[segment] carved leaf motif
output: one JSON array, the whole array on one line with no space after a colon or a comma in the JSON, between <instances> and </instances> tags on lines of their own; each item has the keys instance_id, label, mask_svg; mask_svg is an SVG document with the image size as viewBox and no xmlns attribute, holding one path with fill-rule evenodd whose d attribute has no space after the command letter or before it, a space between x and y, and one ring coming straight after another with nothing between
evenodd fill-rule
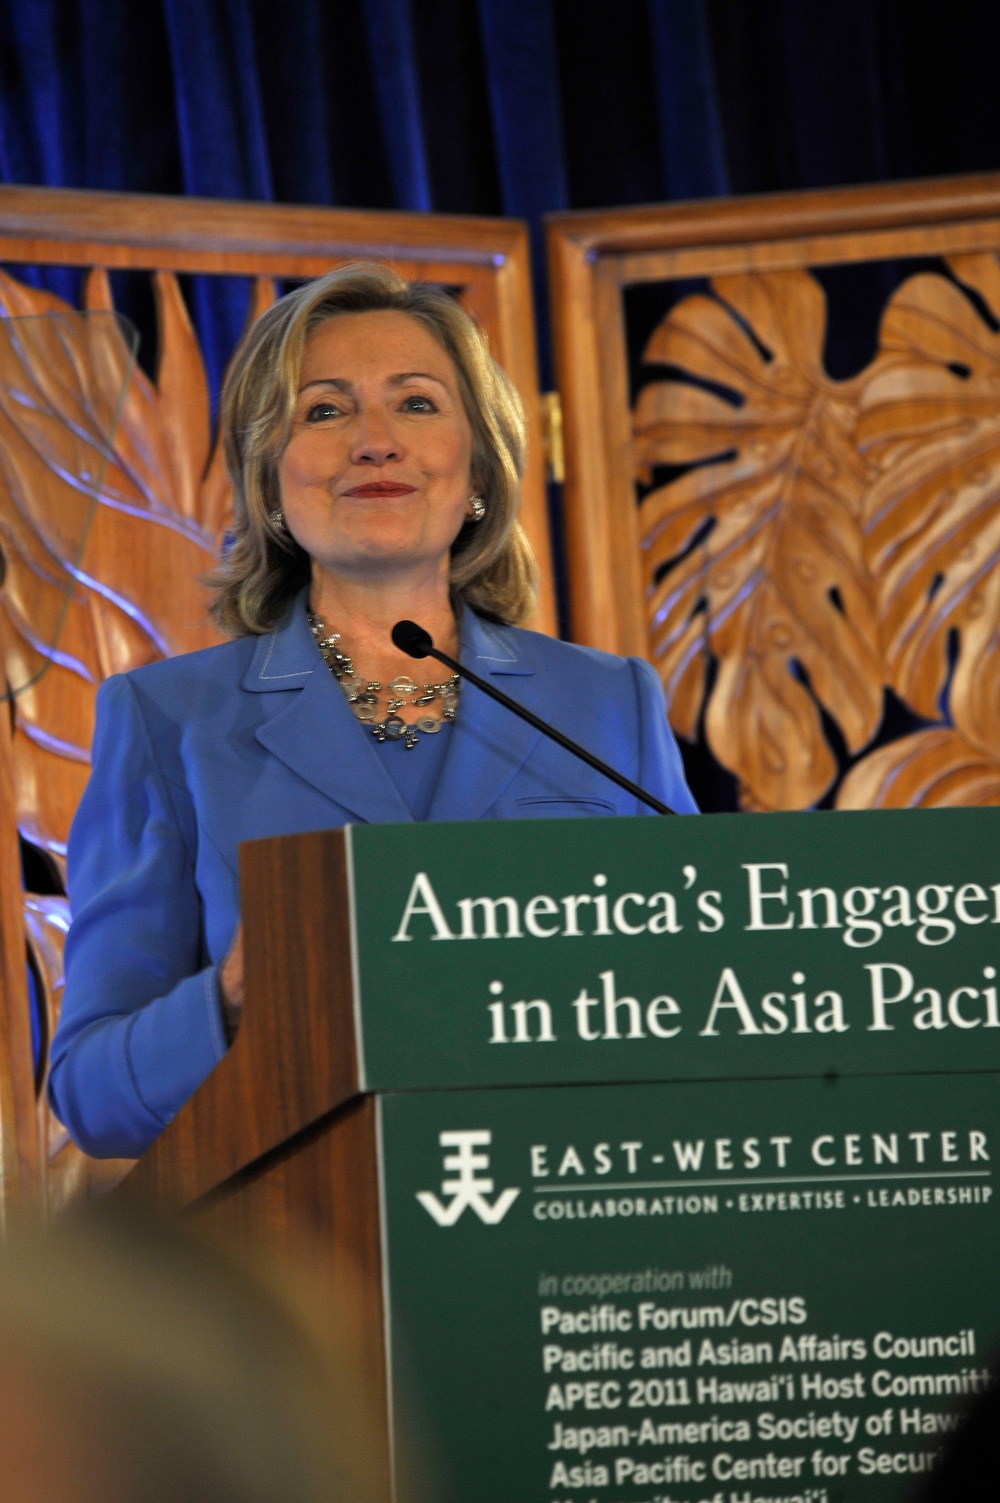
<instances>
[{"instance_id":1,"label":"carved leaf motif","mask_svg":"<svg viewBox=\"0 0 1000 1503\"><path fill-rule=\"evenodd\" d=\"M718 660L718 673L706 708L705 731L714 756L740 778L747 805L767 809L810 807L823 795L837 772L817 707L803 677L855 752L869 742L880 721L882 677L874 599L864 562L860 518L869 471L854 445L858 381L834 382L822 367L826 301L816 280L803 271L715 278L712 298L698 294L680 302L653 334L643 358L672 366L694 379L658 381L642 389L634 414L633 435L637 475L648 484L657 465L697 465L678 480L654 489L641 504L651 650L663 680L672 722L683 735L693 737L705 691L707 646Z\"/></svg>"},{"instance_id":2,"label":"carved leaf motif","mask_svg":"<svg viewBox=\"0 0 1000 1503\"><path fill-rule=\"evenodd\" d=\"M160 272L153 276L160 340L156 385L138 367L134 367L119 425L116 444L152 510L164 505L170 514L187 516L217 545L231 517L231 491L219 442L215 444L209 457L209 393L197 340L174 276ZM84 303L88 311L114 312L108 274L97 268L87 278ZM248 325L275 299L272 279L260 278L254 283L248 314Z\"/></svg>"},{"instance_id":3,"label":"carved leaf motif","mask_svg":"<svg viewBox=\"0 0 1000 1503\"><path fill-rule=\"evenodd\" d=\"M104 677L171 654L211 644L219 638L205 611L203 577L213 563L217 543L201 520L220 524L228 498L208 460L208 394L194 336L173 277L159 276L162 356L157 387L137 368L112 316L106 278L96 272L88 285L88 304L97 316L84 318L50 295L35 293L0 272L0 312L24 321L0 323L0 537L9 570L0 602L0 630L9 680L18 693L15 755L20 819L25 836L57 856L64 850L68 826L86 780L96 688ZM55 314L50 320L22 316L40 312Z\"/></svg>"},{"instance_id":4,"label":"carved leaf motif","mask_svg":"<svg viewBox=\"0 0 1000 1503\"><path fill-rule=\"evenodd\" d=\"M200 490L197 518L205 530L218 544L232 520L232 490L225 467L222 442L216 441ZM274 282L271 278L259 277L253 282L248 308L245 329L249 328L264 311L273 304L277 295Z\"/></svg>"},{"instance_id":5,"label":"carved leaf motif","mask_svg":"<svg viewBox=\"0 0 1000 1503\"><path fill-rule=\"evenodd\" d=\"M941 716L940 695L948 677L949 634L959 631L959 670L952 685L950 707L956 722L970 725L982 715L966 701L970 676L961 666L973 648L970 630L997 608L989 583L1000 547L1000 338L959 288L942 276L921 275L904 282L887 305L881 332L883 360L862 382L858 444L883 470L865 500L866 555L877 585L881 635L891 683L898 694L927 719ZM1000 267L992 253L952 257L950 269L1000 317Z\"/></svg>"},{"instance_id":6,"label":"carved leaf motif","mask_svg":"<svg viewBox=\"0 0 1000 1503\"><path fill-rule=\"evenodd\" d=\"M837 795L838 809L901 808L1000 805L1000 762L975 748L960 732L947 726L925 730L898 739L863 758L846 776Z\"/></svg>"},{"instance_id":7,"label":"carved leaf motif","mask_svg":"<svg viewBox=\"0 0 1000 1503\"><path fill-rule=\"evenodd\" d=\"M956 725L933 727L900 739L862 759L850 772L838 792L837 808L966 806L1000 804L1000 589L1000 571L995 568L981 586L983 609L965 619L961 653L954 672L949 697Z\"/></svg>"},{"instance_id":8,"label":"carved leaf motif","mask_svg":"<svg viewBox=\"0 0 1000 1503\"><path fill-rule=\"evenodd\" d=\"M926 730L877 751L854 768L838 794L838 807L896 807L1000 803L1000 496L1000 337L964 291L943 277L922 275L905 282L890 301L882 323L882 367L863 382L858 442L884 471L865 499L866 551L877 586L882 638L891 684L919 714L939 719L951 655L955 658L946 707L955 727ZM950 270L995 314L1000 313L1000 267L994 254L954 256Z\"/></svg>"},{"instance_id":9,"label":"carved leaf motif","mask_svg":"<svg viewBox=\"0 0 1000 1503\"><path fill-rule=\"evenodd\" d=\"M58 299L22 286L0 272L0 543L7 572L0 598L0 643L8 681L21 691L15 701L14 769L18 822L26 836L58 861L87 776L95 691L106 675L217 640L199 581L211 565L231 508L230 490L218 448L211 458L208 395L200 354L174 277L157 276L160 356L156 386L136 368L113 314L108 277L97 270L88 277L85 299L91 318L81 318ZM127 1160L90 1161L69 1140L41 1093L37 1105L49 1209L114 1186L130 1166ZM58 1015L62 978L62 943L69 916L65 898L27 896L23 904L27 936L44 996L49 1036ZM273 284L263 278L255 285L251 318L274 299Z\"/></svg>"}]
</instances>

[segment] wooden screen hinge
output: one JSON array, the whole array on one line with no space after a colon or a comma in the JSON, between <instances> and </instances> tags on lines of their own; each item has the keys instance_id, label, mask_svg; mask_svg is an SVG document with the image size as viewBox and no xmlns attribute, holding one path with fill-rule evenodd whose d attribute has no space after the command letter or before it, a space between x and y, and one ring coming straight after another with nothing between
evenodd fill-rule
<instances>
[{"instance_id":1,"label":"wooden screen hinge","mask_svg":"<svg viewBox=\"0 0 1000 1503\"><path fill-rule=\"evenodd\" d=\"M540 408L543 443L550 479L558 484L565 481L565 461L561 399L558 390L540 393Z\"/></svg>"}]
</instances>

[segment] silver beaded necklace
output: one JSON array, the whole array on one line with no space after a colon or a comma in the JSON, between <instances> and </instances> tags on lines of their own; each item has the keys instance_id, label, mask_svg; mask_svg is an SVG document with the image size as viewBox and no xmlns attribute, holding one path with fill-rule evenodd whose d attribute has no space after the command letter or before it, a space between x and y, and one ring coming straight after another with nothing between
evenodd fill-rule
<instances>
[{"instance_id":1,"label":"silver beaded necklace","mask_svg":"<svg viewBox=\"0 0 1000 1503\"><path fill-rule=\"evenodd\" d=\"M319 617L307 610L307 620L320 652L330 671L338 682L357 720L369 728L378 742L402 740L407 751L418 745L419 734L437 734L444 724L456 719L461 682L457 673L442 682L420 686L407 675L397 675L386 687L388 694L385 714L380 716L383 685L378 681L369 681L357 673L352 658L338 649L341 634L328 631ZM406 705L429 706L436 699L442 703L441 716L423 715L410 725L395 712Z\"/></svg>"}]
</instances>

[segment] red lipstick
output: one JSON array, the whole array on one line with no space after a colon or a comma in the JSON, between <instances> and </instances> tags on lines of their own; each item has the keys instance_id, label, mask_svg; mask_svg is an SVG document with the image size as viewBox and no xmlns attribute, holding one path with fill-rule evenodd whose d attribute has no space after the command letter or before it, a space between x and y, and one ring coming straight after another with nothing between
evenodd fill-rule
<instances>
[{"instance_id":1,"label":"red lipstick","mask_svg":"<svg viewBox=\"0 0 1000 1503\"><path fill-rule=\"evenodd\" d=\"M347 490L343 494L349 497L371 498L386 497L397 497L414 492L415 487L404 483L384 481L366 483Z\"/></svg>"}]
</instances>

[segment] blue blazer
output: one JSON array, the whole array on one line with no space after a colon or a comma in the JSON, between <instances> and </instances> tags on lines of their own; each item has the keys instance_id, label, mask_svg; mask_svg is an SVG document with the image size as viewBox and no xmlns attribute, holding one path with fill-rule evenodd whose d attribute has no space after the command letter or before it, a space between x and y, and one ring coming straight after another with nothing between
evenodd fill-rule
<instances>
[{"instance_id":1,"label":"blue blazer","mask_svg":"<svg viewBox=\"0 0 1000 1503\"><path fill-rule=\"evenodd\" d=\"M223 1056L225 1049L216 970L228 952L239 917L238 847L241 840L367 822L408 822L411 813L316 649L300 596L274 631L153 664L106 681L98 695L92 771L69 841L69 889L73 920L66 947L66 982L61 1018L51 1050L50 1097L55 1111L82 1149L99 1156L137 1156L150 1144ZM649 665L489 623L465 607L460 622L461 660L680 812L696 812L665 715L659 681ZM471 687L464 692L429 815L434 821L646 814L644 806Z\"/></svg>"}]
</instances>

